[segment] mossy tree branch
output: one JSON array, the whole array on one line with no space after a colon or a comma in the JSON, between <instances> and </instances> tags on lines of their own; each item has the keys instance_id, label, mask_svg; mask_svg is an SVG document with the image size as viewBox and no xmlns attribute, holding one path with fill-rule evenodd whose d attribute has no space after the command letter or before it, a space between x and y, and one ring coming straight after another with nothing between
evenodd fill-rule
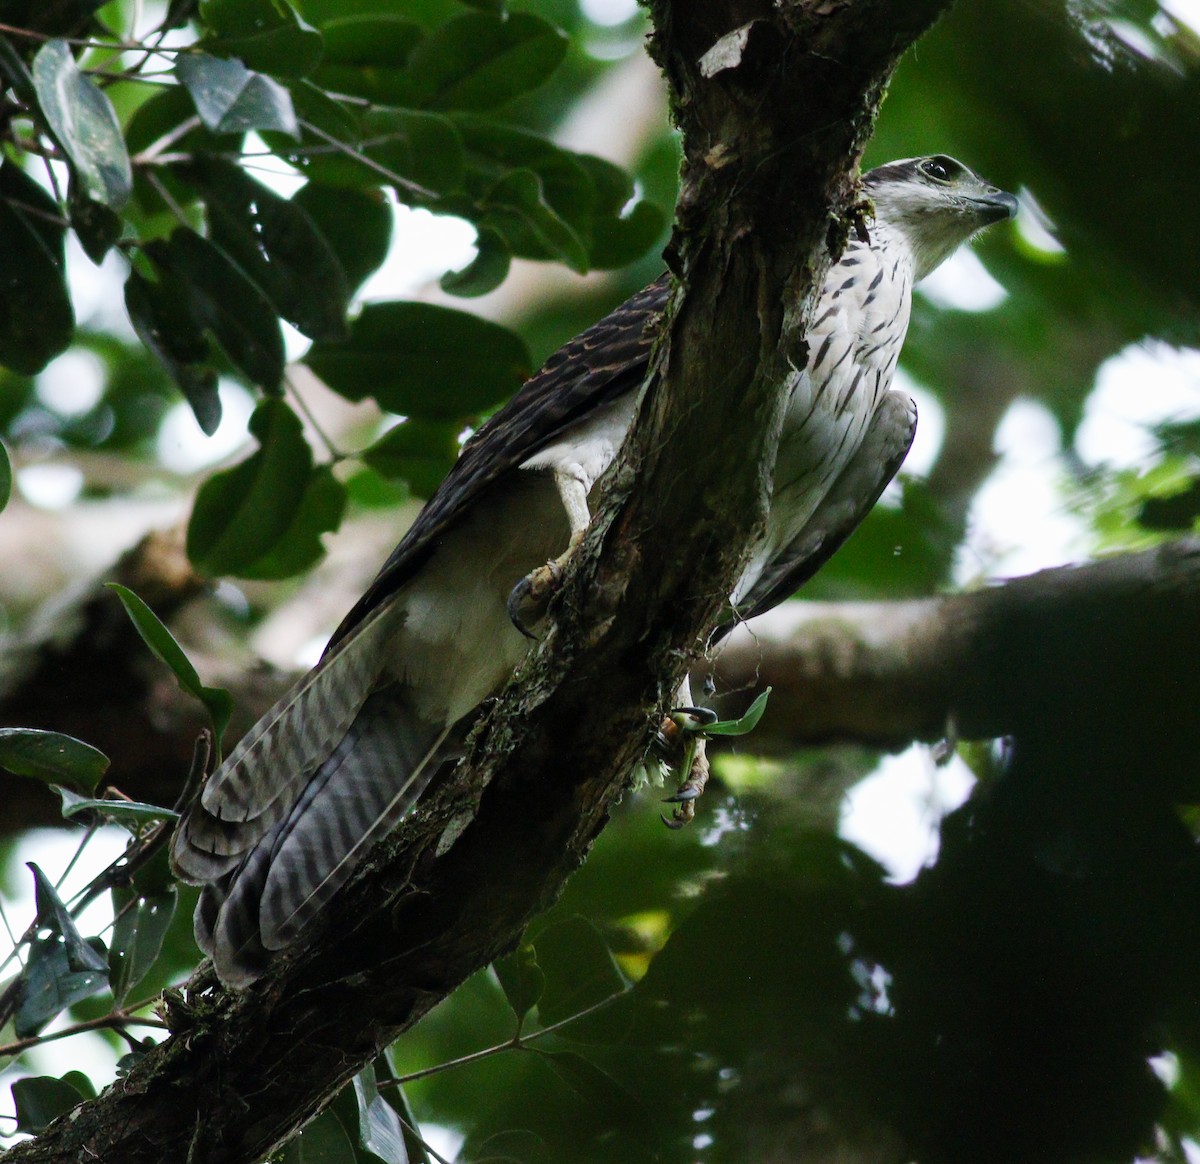
<instances>
[{"instance_id":1,"label":"mossy tree branch","mask_svg":"<svg viewBox=\"0 0 1200 1164\"><path fill-rule=\"evenodd\" d=\"M727 594L765 507L781 412L780 381L806 355L803 337L814 292L854 213L856 165L897 56L947 7L947 0L656 0L653 49L671 84L685 150L679 218L669 260L680 279L634 433L610 479L591 530L567 575L553 630L478 727L467 761L421 805L305 940L244 996L226 994L201 973L166 1013L175 1035L99 1098L8 1156L16 1161L255 1162L294 1131L372 1056L472 973L514 945L527 921L550 902L586 854L643 750L656 714L669 701Z\"/></svg>"}]
</instances>

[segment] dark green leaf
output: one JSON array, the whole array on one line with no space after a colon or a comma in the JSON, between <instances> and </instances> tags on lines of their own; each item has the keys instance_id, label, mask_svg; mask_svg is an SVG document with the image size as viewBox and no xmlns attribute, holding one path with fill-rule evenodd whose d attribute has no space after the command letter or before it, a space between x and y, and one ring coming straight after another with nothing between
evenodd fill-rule
<instances>
[{"instance_id":1,"label":"dark green leaf","mask_svg":"<svg viewBox=\"0 0 1200 1164\"><path fill-rule=\"evenodd\" d=\"M305 212L329 245L340 263L350 292L356 290L368 276L377 270L387 256L391 238L393 219L392 208L385 193L377 188L339 188L310 181L293 196L292 201Z\"/></svg>"},{"instance_id":2,"label":"dark green leaf","mask_svg":"<svg viewBox=\"0 0 1200 1164\"><path fill-rule=\"evenodd\" d=\"M516 170L507 174L489 189L481 202L485 213L483 223L504 237L517 253L541 253L561 261L580 274L588 270L588 254L583 240L566 220L561 217L545 198L541 179L531 170Z\"/></svg>"},{"instance_id":3,"label":"dark green leaf","mask_svg":"<svg viewBox=\"0 0 1200 1164\"><path fill-rule=\"evenodd\" d=\"M109 99L77 67L67 44L61 40L52 40L43 45L33 60L32 76L41 109L55 137L69 158L86 197L119 211L128 200L132 189L132 171L119 121Z\"/></svg>"},{"instance_id":4,"label":"dark green leaf","mask_svg":"<svg viewBox=\"0 0 1200 1164\"><path fill-rule=\"evenodd\" d=\"M21 53L17 50L7 35L0 35L0 76L29 107L36 106L36 95L31 77L26 62Z\"/></svg>"},{"instance_id":5,"label":"dark green leaf","mask_svg":"<svg viewBox=\"0 0 1200 1164\"><path fill-rule=\"evenodd\" d=\"M232 363L252 381L268 391L277 391L281 385L284 367L284 347L277 317L261 291L227 254L190 229L181 228L175 231L168 242L154 242L144 246L144 252L167 279L174 280L186 291L189 315L210 330Z\"/></svg>"},{"instance_id":6,"label":"dark green leaf","mask_svg":"<svg viewBox=\"0 0 1200 1164\"><path fill-rule=\"evenodd\" d=\"M381 105L404 105L409 97L410 85L404 65L411 52L424 36L423 27L399 14L386 12L347 15L325 23L321 29L325 39L325 54L321 66L314 75L314 81L329 91L360 97Z\"/></svg>"},{"instance_id":7,"label":"dark green leaf","mask_svg":"<svg viewBox=\"0 0 1200 1164\"><path fill-rule=\"evenodd\" d=\"M431 304L391 302L367 305L351 326L351 340L341 344L314 344L305 361L328 385L351 401L371 396L390 411L423 419L450 420L474 414L510 396L527 376L530 360L522 341L506 328L474 316Z\"/></svg>"},{"instance_id":8,"label":"dark green leaf","mask_svg":"<svg viewBox=\"0 0 1200 1164\"><path fill-rule=\"evenodd\" d=\"M472 1157L472 1164L557 1164L557 1158L544 1139L528 1129L514 1129L500 1132L488 1137L479 1147L477 1154Z\"/></svg>"},{"instance_id":9,"label":"dark green leaf","mask_svg":"<svg viewBox=\"0 0 1200 1164\"><path fill-rule=\"evenodd\" d=\"M191 95L201 119L207 128L216 133L238 133L256 130L275 130L295 137L299 133L295 113L289 91L273 79L247 69L238 61L193 52L181 54L175 67L179 78Z\"/></svg>"},{"instance_id":10,"label":"dark green leaf","mask_svg":"<svg viewBox=\"0 0 1200 1164\"><path fill-rule=\"evenodd\" d=\"M452 118L462 137L467 153L466 185L476 202L479 225L493 227L517 256L540 259L564 257L576 266L585 261L598 200L596 186L582 157L562 149L538 135L473 115L459 114Z\"/></svg>"},{"instance_id":11,"label":"dark green leaf","mask_svg":"<svg viewBox=\"0 0 1200 1164\"><path fill-rule=\"evenodd\" d=\"M202 684L194 667L174 637L147 605L131 590L117 583L107 583L106 586L117 594L140 635L153 654L171 670L182 689L199 700L208 710L218 746L228 722L232 707L232 699L224 689L206 687Z\"/></svg>"},{"instance_id":12,"label":"dark green leaf","mask_svg":"<svg viewBox=\"0 0 1200 1164\"><path fill-rule=\"evenodd\" d=\"M109 767L109 759L101 751L71 736L38 729L0 728L0 766L15 774L35 778L51 783L64 784L91 792Z\"/></svg>"},{"instance_id":13,"label":"dark green leaf","mask_svg":"<svg viewBox=\"0 0 1200 1164\"><path fill-rule=\"evenodd\" d=\"M59 897L55 888L36 863L26 862L35 880L35 896L37 907L37 925L39 930L47 929L62 938L69 968L73 971L106 970L106 961L83 939L66 907Z\"/></svg>"},{"instance_id":14,"label":"dark green leaf","mask_svg":"<svg viewBox=\"0 0 1200 1164\"><path fill-rule=\"evenodd\" d=\"M202 330L202 324L189 314L190 298L175 279L169 277L159 284L151 283L135 270L131 270L125 286L125 301L132 325L145 346L161 363L184 394L202 431L211 436L220 424L222 411L218 388L217 372L211 361L212 352Z\"/></svg>"},{"instance_id":15,"label":"dark green leaf","mask_svg":"<svg viewBox=\"0 0 1200 1164\"><path fill-rule=\"evenodd\" d=\"M12 470L11 461L7 449L1 440L0 443L0 512L6 507L11 496L12 482Z\"/></svg>"},{"instance_id":16,"label":"dark green leaf","mask_svg":"<svg viewBox=\"0 0 1200 1164\"><path fill-rule=\"evenodd\" d=\"M322 55L322 35L302 20L291 6L279 0L201 0L200 17L213 33L201 41L203 47L220 56L238 57L249 68L284 76L304 76L316 66Z\"/></svg>"},{"instance_id":17,"label":"dark green leaf","mask_svg":"<svg viewBox=\"0 0 1200 1164\"><path fill-rule=\"evenodd\" d=\"M335 527L344 503L344 489L326 468L314 470L311 451L304 439L299 419L282 401L263 401L251 418L250 429L262 447L238 465L209 479L198 493L188 531L188 553L199 569L214 575L279 576L280 571L305 567L320 552L319 533Z\"/></svg>"},{"instance_id":18,"label":"dark green leaf","mask_svg":"<svg viewBox=\"0 0 1200 1164\"><path fill-rule=\"evenodd\" d=\"M409 1157L406 1148L404 1132L396 1112L380 1094L377 1086L374 1067L369 1064L353 1078L353 1087L358 1106L359 1124L359 1137L361 1145L387 1164L409 1164Z\"/></svg>"},{"instance_id":19,"label":"dark green leaf","mask_svg":"<svg viewBox=\"0 0 1200 1164\"><path fill-rule=\"evenodd\" d=\"M406 103L426 108L474 110L492 109L540 85L562 60L568 43L564 33L544 20L529 13L515 13L505 16L474 11L442 24L412 52L408 62L410 97Z\"/></svg>"},{"instance_id":20,"label":"dark green leaf","mask_svg":"<svg viewBox=\"0 0 1200 1164\"><path fill-rule=\"evenodd\" d=\"M346 487L335 477L328 466L317 466L313 471L300 502L285 533L268 553L241 568L238 577L267 580L288 578L307 571L324 556L326 550L319 535L338 530L344 515L347 497Z\"/></svg>"},{"instance_id":21,"label":"dark green leaf","mask_svg":"<svg viewBox=\"0 0 1200 1164\"><path fill-rule=\"evenodd\" d=\"M51 1019L76 1002L107 987L106 970L75 970L71 967L66 946L59 938L37 939L29 946L29 957L21 973L20 997L14 1019L14 1028L18 1037L25 1038L38 1033ZM104 966L104 957L93 949L96 959Z\"/></svg>"},{"instance_id":22,"label":"dark green leaf","mask_svg":"<svg viewBox=\"0 0 1200 1164\"><path fill-rule=\"evenodd\" d=\"M0 236L4 241L0 249L0 283L5 293L0 298L0 364L27 375L34 375L69 345L74 329L74 317L65 281L64 228L59 207L16 163L6 158L0 166Z\"/></svg>"},{"instance_id":23,"label":"dark green leaf","mask_svg":"<svg viewBox=\"0 0 1200 1164\"><path fill-rule=\"evenodd\" d=\"M703 733L707 735L730 737L746 735L756 727L766 707L772 688L769 686L756 697L744 715L735 720L719 721L703 728Z\"/></svg>"},{"instance_id":24,"label":"dark green leaf","mask_svg":"<svg viewBox=\"0 0 1200 1164\"><path fill-rule=\"evenodd\" d=\"M280 1159L281 1164L357 1164L357 1158L351 1138L336 1115L331 1111L325 1111L305 1126L301 1132L289 1141Z\"/></svg>"},{"instance_id":25,"label":"dark green leaf","mask_svg":"<svg viewBox=\"0 0 1200 1164\"><path fill-rule=\"evenodd\" d=\"M85 196L80 196L73 190L68 205L71 224L82 247L90 259L99 266L107 253L120 237L122 228L121 218L108 206Z\"/></svg>"},{"instance_id":26,"label":"dark green leaf","mask_svg":"<svg viewBox=\"0 0 1200 1164\"><path fill-rule=\"evenodd\" d=\"M536 936L535 943L537 960L545 977L545 988L539 1002L539 1017L544 1026L568 1019L593 1006L626 990L628 983L613 958L608 945L595 926L580 915L546 927Z\"/></svg>"},{"instance_id":27,"label":"dark green leaf","mask_svg":"<svg viewBox=\"0 0 1200 1164\"><path fill-rule=\"evenodd\" d=\"M174 171L202 193L207 207L210 242L225 252L261 289L277 312L312 339L342 339L347 333L345 316L350 294L342 268L330 247L301 206L283 198L249 176L241 167L217 158L201 157L192 163L176 167Z\"/></svg>"},{"instance_id":28,"label":"dark green leaf","mask_svg":"<svg viewBox=\"0 0 1200 1164\"><path fill-rule=\"evenodd\" d=\"M109 978L116 1005L121 1007L128 997L130 990L142 981L158 957L177 902L177 891L173 888L158 896L143 899L134 889L115 887L111 890L114 915L114 922L109 953Z\"/></svg>"},{"instance_id":29,"label":"dark green leaf","mask_svg":"<svg viewBox=\"0 0 1200 1164\"><path fill-rule=\"evenodd\" d=\"M138 831L147 824L159 821L177 819L179 814L170 809L146 803L116 799L97 799L80 796L61 786L58 790L62 803L62 814L65 819L71 819L78 815L95 813Z\"/></svg>"},{"instance_id":30,"label":"dark green leaf","mask_svg":"<svg viewBox=\"0 0 1200 1164\"><path fill-rule=\"evenodd\" d=\"M505 239L498 232L486 227L480 227L476 241L477 254L465 268L445 274L440 281L441 288L448 293L464 297L474 297L486 294L498 287L507 276L511 263L512 253Z\"/></svg>"},{"instance_id":31,"label":"dark green leaf","mask_svg":"<svg viewBox=\"0 0 1200 1164\"><path fill-rule=\"evenodd\" d=\"M15 1131L37 1135L55 1119L90 1097L79 1090L72 1079L65 1077L61 1079L48 1076L33 1076L16 1081L11 1087L16 1117ZM69 1072L68 1077L79 1076L79 1072Z\"/></svg>"},{"instance_id":32,"label":"dark green leaf","mask_svg":"<svg viewBox=\"0 0 1200 1164\"><path fill-rule=\"evenodd\" d=\"M546 1051L538 1049L536 1053L582 1101L591 1117L614 1133L625 1133L622 1137L641 1158L648 1161L661 1159L659 1139L651 1113L638 1098L601 1067L574 1051ZM623 1150L614 1154L623 1159L630 1159Z\"/></svg>"},{"instance_id":33,"label":"dark green leaf","mask_svg":"<svg viewBox=\"0 0 1200 1164\"><path fill-rule=\"evenodd\" d=\"M545 976L537 961L536 951L531 943L522 942L513 953L495 961L493 967L520 1027L529 1011L538 1003L545 987Z\"/></svg>"},{"instance_id":34,"label":"dark green leaf","mask_svg":"<svg viewBox=\"0 0 1200 1164\"><path fill-rule=\"evenodd\" d=\"M642 256L662 234L666 226L666 217L658 207L642 199L635 200L636 193L633 181L627 173L613 164L590 155L575 155L575 160L591 178L596 192L590 227L589 259L592 268L609 269L624 265Z\"/></svg>"},{"instance_id":35,"label":"dark green leaf","mask_svg":"<svg viewBox=\"0 0 1200 1164\"><path fill-rule=\"evenodd\" d=\"M413 496L425 498L430 497L456 459L459 449L457 437L463 426L461 422L433 422L417 420L408 420L389 430L373 445L361 454L361 460L389 479L406 481Z\"/></svg>"}]
</instances>

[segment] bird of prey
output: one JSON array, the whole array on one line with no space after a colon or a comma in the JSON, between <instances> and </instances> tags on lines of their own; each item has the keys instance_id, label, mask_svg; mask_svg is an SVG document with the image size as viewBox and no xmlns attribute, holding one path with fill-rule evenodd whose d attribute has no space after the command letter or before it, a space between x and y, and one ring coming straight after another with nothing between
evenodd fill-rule
<instances>
[{"instance_id":1,"label":"bird of prey","mask_svg":"<svg viewBox=\"0 0 1200 1164\"><path fill-rule=\"evenodd\" d=\"M443 762L454 757L480 704L499 690L529 648L520 624L533 579L541 586L549 563L579 539L589 520L588 492L616 455L630 425L669 287L664 276L559 350L464 446L459 459L369 587L335 632L322 660L252 728L205 784L180 821L171 852L179 877L204 886L194 919L197 937L225 984L243 988L260 976L272 953L292 943L378 840L396 825ZM864 175L872 220L830 269L808 338L810 361L780 386L787 399L767 526L731 596L731 617L750 617L782 601L819 568L863 518L898 469L912 440L916 419L912 399L889 389L908 325L912 287L979 229L1015 214L1016 201L950 157L939 155L892 162Z\"/></svg>"}]
</instances>

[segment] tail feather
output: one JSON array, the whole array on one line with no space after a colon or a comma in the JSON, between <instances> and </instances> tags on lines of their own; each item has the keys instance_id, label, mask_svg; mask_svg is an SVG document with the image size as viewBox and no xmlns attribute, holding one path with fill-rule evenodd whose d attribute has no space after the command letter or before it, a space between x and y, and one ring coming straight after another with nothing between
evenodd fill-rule
<instances>
[{"instance_id":1,"label":"tail feather","mask_svg":"<svg viewBox=\"0 0 1200 1164\"><path fill-rule=\"evenodd\" d=\"M372 695L286 815L274 823L222 884L207 886L196 916L198 938L203 926L219 976L230 985L242 985L256 978L268 951L287 946L342 885L369 850L410 808L437 767L438 750L447 733L445 726L426 722L415 712L401 687L391 686Z\"/></svg>"},{"instance_id":2,"label":"tail feather","mask_svg":"<svg viewBox=\"0 0 1200 1164\"><path fill-rule=\"evenodd\" d=\"M221 878L234 869L288 811L337 741L344 737L377 681L387 639L395 632L397 619L384 613L368 624L342 648L331 653L256 724L208 781L180 824L173 841L172 862L182 879L199 883Z\"/></svg>"},{"instance_id":3,"label":"tail feather","mask_svg":"<svg viewBox=\"0 0 1200 1164\"><path fill-rule=\"evenodd\" d=\"M395 606L386 606L327 656L241 739L220 770L206 784L200 797L204 808L222 820L246 821L269 813L281 801L287 806L315 767L354 720L365 699L378 680L383 644L397 630L397 616L404 613ZM290 780L279 780L280 773L292 776Z\"/></svg>"}]
</instances>

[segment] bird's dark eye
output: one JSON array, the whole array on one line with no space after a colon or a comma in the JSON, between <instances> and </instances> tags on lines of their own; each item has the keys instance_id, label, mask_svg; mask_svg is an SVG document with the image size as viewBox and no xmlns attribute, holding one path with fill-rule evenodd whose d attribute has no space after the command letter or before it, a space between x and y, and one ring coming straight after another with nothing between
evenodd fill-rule
<instances>
[{"instance_id":1,"label":"bird's dark eye","mask_svg":"<svg viewBox=\"0 0 1200 1164\"><path fill-rule=\"evenodd\" d=\"M954 175L961 167L952 159L942 156L936 156L924 160L920 165L921 172L939 182L949 182Z\"/></svg>"}]
</instances>

